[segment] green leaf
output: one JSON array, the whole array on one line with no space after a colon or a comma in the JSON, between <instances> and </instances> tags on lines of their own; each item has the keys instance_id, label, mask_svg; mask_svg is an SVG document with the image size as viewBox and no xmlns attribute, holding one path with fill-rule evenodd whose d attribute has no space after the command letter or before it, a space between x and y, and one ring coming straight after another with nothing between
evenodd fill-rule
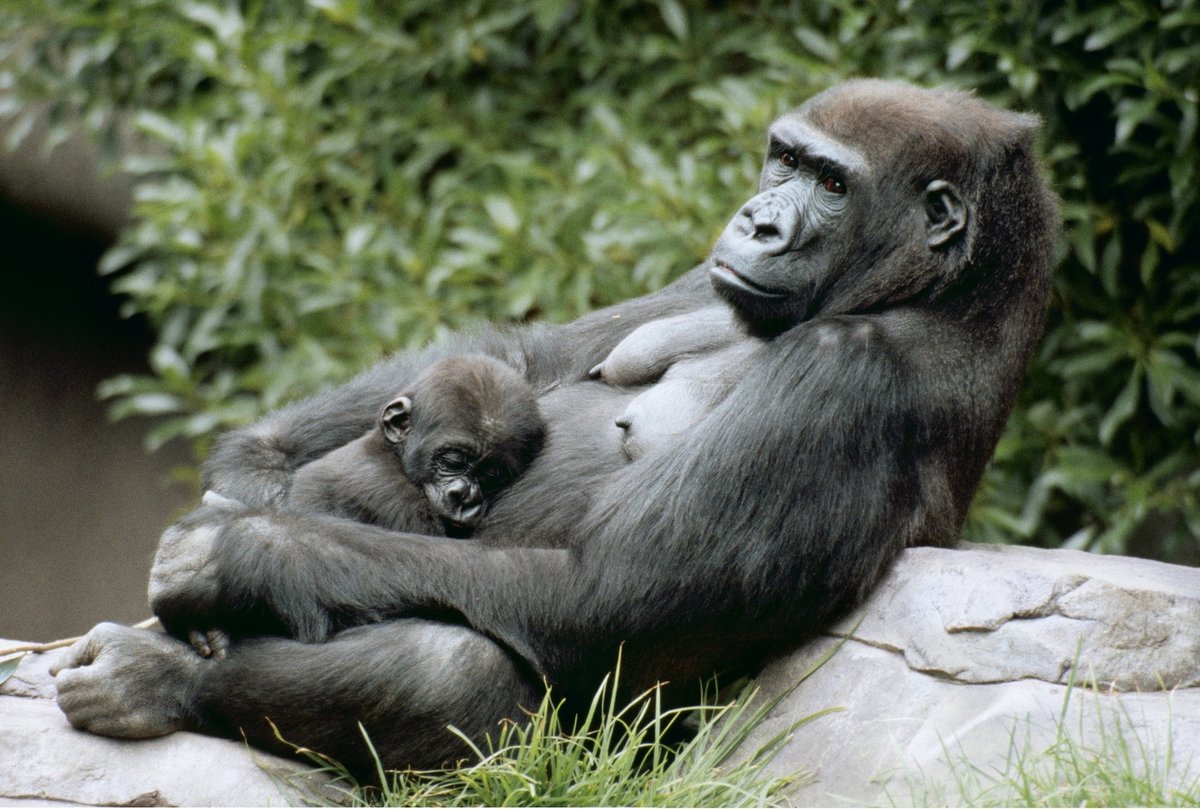
<instances>
[{"instance_id":1,"label":"green leaf","mask_svg":"<svg viewBox=\"0 0 1200 809\"><path fill-rule=\"evenodd\" d=\"M1161 254L1157 244L1151 243L1143 253L1139 265L1139 276L1144 286L1150 286L1155 272L1158 267L1160 262Z\"/></svg>"},{"instance_id":2,"label":"green leaf","mask_svg":"<svg viewBox=\"0 0 1200 809\"><path fill-rule=\"evenodd\" d=\"M1068 230L1067 237L1077 258L1082 266L1090 273L1095 273L1096 269L1095 238L1095 232L1091 222L1078 222Z\"/></svg>"},{"instance_id":3,"label":"green leaf","mask_svg":"<svg viewBox=\"0 0 1200 809\"><path fill-rule=\"evenodd\" d=\"M174 385L178 385L190 377L190 367L180 354L173 347L159 342L151 351L149 359L151 367L158 374Z\"/></svg>"},{"instance_id":4,"label":"green leaf","mask_svg":"<svg viewBox=\"0 0 1200 809\"><path fill-rule=\"evenodd\" d=\"M150 110L143 110L136 113L133 119L134 126L146 134L150 135L167 144L174 146L183 146L187 136L184 128L166 116Z\"/></svg>"},{"instance_id":5,"label":"green leaf","mask_svg":"<svg viewBox=\"0 0 1200 809\"><path fill-rule=\"evenodd\" d=\"M141 249L127 244L118 244L105 251L98 266L98 272L103 275L111 274L125 267L141 254Z\"/></svg>"},{"instance_id":6,"label":"green leaf","mask_svg":"<svg viewBox=\"0 0 1200 809\"><path fill-rule=\"evenodd\" d=\"M1156 112L1159 101L1158 97L1152 94L1138 100L1124 99L1118 103L1116 110L1116 124L1114 141L1119 144L1124 143L1129 140L1136 127L1142 124Z\"/></svg>"},{"instance_id":7,"label":"green leaf","mask_svg":"<svg viewBox=\"0 0 1200 809\"><path fill-rule=\"evenodd\" d=\"M1119 294L1119 271L1121 266L1122 252L1121 240L1117 233L1113 233L1108 239L1101 255L1098 273L1102 284L1105 290L1111 297L1116 298Z\"/></svg>"},{"instance_id":8,"label":"green leaf","mask_svg":"<svg viewBox=\"0 0 1200 809\"><path fill-rule=\"evenodd\" d=\"M1131 418L1136 411L1143 372L1139 362L1134 368L1128 380L1099 424L1099 437L1103 446L1108 447L1111 443L1117 429Z\"/></svg>"},{"instance_id":9,"label":"green leaf","mask_svg":"<svg viewBox=\"0 0 1200 809\"><path fill-rule=\"evenodd\" d=\"M1159 22L1159 27L1164 30L1167 30L1184 27L1200 27L1200 9L1182 8L1182 9L1172 12L1163 16Z\"/></svg>"},{"instance_id":10,"label":"green leaf","mask_svg":"<svg viewBox=\"0 0 1200 809\"><path fill-rule=\"evenodd\" d=\"M1153 219L1146 219L1145 224L1153 241L1169 253L1175 252L1175 241L1170 232L1166 227L1159 222Z\"/></svg>"},{"instance_id":11,"label":"green leaf","mask_svg":"<svg viewBox=\"0 0 1200 809\"><path fill-rule=\"evenodd\" d=\"M808 52L825 62L834 63L838 60L838 49L836 45L813 28L799 27L793 31L795 37Z\"/></svg>"},{"instance_id":12,"label":"green leaf","mask_svg":"<svg viewBox=\"0 0 1200 809\"><path fill-rule=\"evenodd\" d=\"M194 0L180 3L180 12L185 16L207 27L221 40L227 44L234 44L243 29L244 25L242 18L234 5L226 4L224 9Z\"/></svg>"},{"instance_id":13,"label":"green leaf","mask_svg":"<svg viewBox=\"0 0 1200 809\"><path fill-rule=\"evenodd\" d=\"M111 419L118 420L130 415L162 415L181 412L184 408L180 399L176 396L164 393L143 393L121 398L109 408L109 415Z\"/></svg>"},{"instance_id":14,"label":"green leaf","mask_svg":"<svg viewBox=\"0 0 1200 809\"><path fill-rule=\"evenodd\" d=\"M15 673L21 661L25 656L24 652L16 655L0 659L0 684L9 679Z\"/></svg>"},{"instance_id":15,"label":"green leaf","mask_svg":"<svg viewBox=\"0 0 1200 809\"><path fill-rule=\"evenodd\" d=\"M1097 51L1105 48L1134 31L1144 23L1138 16L1121 14L1117 20L1104 27L1093 31L1084 41L1083 46L1084 51Z\"/></svg>"},{"instance_id":16,"label":"green leaf","mask_svg":"<svg viewBox=\"0 0 1200 809\"><path fill-rule=\"evenodd\" d=\"M658 0L658 6L662 19L676 39L682 42L687 41L689 31L688 20L683 7L677 0Z\"/></svg>"},{"instance_id":17,"label":"green leaf","mask_svg":"<svg viewBox=\"0 0 1200 809\"><path fill-rule=\"evenodd\" d=\"M1149 355L1146 375L1148 399L1151 409L1160 422L1166 426L1173 426L1177 422L1172 406L1176 390L1177 373L1180 369L1181 364L1177 356L1171 352L1162 350L1152 350Z\"/></svg>"},{"instance_id":18,"label":"green leaf","mask_svg":"<svg viewBox=\"0 0 1200 809\"><path fill-rule=\"evenodd\" d=\"M946 68L952 71L957 70L976 52L978 44L977 37L971 33L958 37L952 41L946 51Z\"/></svg>"},{"instance_id":19,"label":"green leaf","mask_svg":"<svg viewBox=\"0 0 1200 809\"><path fill-rule=\"evenodd\" d=\"M493 195L485 198L484 205L489 216L502 232L509 234L514 234L519 230L521 222L520 214L510 198Z\"/></svg>"},{"instance_id":20,"label":"green leaf","mask_svg":"<svg viewBox=\"0 0 1200 809\"><path fill-rule=\"evenodd\" d=\"M1100 450L1085 446L1068 446L1060 449L1056 457L1056 467L1061 475L1060 482L1067 481L1073 484L1086 483L1107 483L1117 476L1126 472L1126 468L1119 460Z\"/></svg>"},{"instance_id":21,"label":"green leaf","mask_svg":"<svg viewBox=\"0 0 1200 809\"><path fill-rule=\"evenodd\" d=\"M1090 376L1100 372L1110 371L1114 365L1127 358L1129 351L1122 347L1109 347L1079 353L1065 358L1057 362L1054 367L1057 373L1067 379L1080 376Z\"/></svg>"}]
</instances>

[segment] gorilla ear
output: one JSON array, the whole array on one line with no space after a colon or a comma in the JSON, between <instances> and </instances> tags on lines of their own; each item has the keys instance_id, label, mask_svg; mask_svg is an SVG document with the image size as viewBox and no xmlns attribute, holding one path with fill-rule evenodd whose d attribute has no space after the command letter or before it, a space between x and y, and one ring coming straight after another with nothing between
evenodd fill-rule
<instances>
[{"instance_id":1,"label":"gorilla ear","mask_svg":"<svg viewBox=\"0 0 1200 809\"><path fill-rule=\"evenodd\" d=\"M407 435L411 422L412 402L408 396L399 396L384 407L380 417L380 426L385 437L390 443L397 444L402 442Z\"/></svg>"},{"instance_id":2,"label":"gorilla ear","mask_svg":"<svg viewBox=\"0 0 1200 809\"><path fill-rule=\"evenodd\" d=\"M944 180L934 180L925 188L924 201L926 220L927 246L933 250L950 243L966 230L968 218L968 210L955 186Z\"/></svg>"}]
</instances>

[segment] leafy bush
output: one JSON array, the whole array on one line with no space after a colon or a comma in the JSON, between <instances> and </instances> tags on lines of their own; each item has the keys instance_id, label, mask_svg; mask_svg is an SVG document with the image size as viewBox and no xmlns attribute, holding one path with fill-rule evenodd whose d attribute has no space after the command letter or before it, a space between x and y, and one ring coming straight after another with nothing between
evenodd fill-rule
<instances>
[{"instance_id":1,"label":"leafy bush","mask_svg":"<svg viewBox=\"0 0 1200 809\"><path fill-rule=\"evenodd\" d=\"M102 263L130 312L146 315L159 333L150 376L116 378L103 386L116 414L161 414L150 445L185 435L202 451L212 433L343 378L388 350L418 344L479 318L560 320L659 286L698 261L755 181L764 125L787 106L848 75L877 75L970 87L1002 105L1043 115L1045 162L1063 199L1066 225L1047 338L971 515L969 537L1200 559L1200 275L1197 224L1200 4L1195 0L1096 4L872 2L685 4L679 0L403 2L352 0L175 2L171 0L2 0L0 40L8 43L0 85L14 88L7 105L30 122L45 102L59 133L83 122L140 182L133 225Z\"/></svg>"}]
</instances>

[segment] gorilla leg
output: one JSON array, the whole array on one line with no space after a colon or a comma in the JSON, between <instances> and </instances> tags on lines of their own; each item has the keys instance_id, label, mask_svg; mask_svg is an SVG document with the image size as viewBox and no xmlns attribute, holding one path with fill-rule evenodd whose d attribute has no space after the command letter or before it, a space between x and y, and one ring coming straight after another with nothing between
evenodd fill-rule
<instances>
[{"instance_id":1,"label":"gorilla leg","mask_svg":"<svg viewBox=\"0 0 1200 809\"><path fill-rule=\"evenodd\" d=\"M358 726L361 722L385 767L422 769L450 765L471 755L468 747L446 728L451 725L479 744L504 719L520 719L523 709L536 709L544 690L534 675L522 669L495 643L465 627L417 619L404 619L349 629L323 644L308 645L285 639L258 639L242 643L203 676L195 705L212 730L228 735L242 731L256 746L278 748L274 725L287 743L301 745L334 758L358 775L373 775L375 767Z\"/></svg>"},{"instance_id":2,"label":"gorilla leg","mask_svg":"<svg viewBox=\"0 0 1200 809\"><path fill-rule=\"evenodd\" d=\"M224 661L200 658L188 645L156 632L102 623L72 649L59 675L59 704L74 726L105 735L133 738L165 734L182 728L235 737L244 734L254 745L284 753L296 744L332 757L360 777L372 777L376 769L358 726L361 722L386 768L435 768L470 756L469 748L446 728L451 725L478 743L505 718L520 719L523 708L536 709L544 690L535 676L518 666L502 648L469 628L417 619L402 619L348 630L317 646L274 637L248 640L232 648Z\"/></svg>"}]
</instances>

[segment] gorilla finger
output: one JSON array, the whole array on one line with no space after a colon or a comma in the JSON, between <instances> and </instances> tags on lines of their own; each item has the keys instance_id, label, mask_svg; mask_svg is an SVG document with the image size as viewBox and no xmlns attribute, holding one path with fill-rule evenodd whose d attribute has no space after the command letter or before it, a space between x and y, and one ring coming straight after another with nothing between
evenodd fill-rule
<instances>
[{"instance_id":1,"label":"gorilla finger","mask_svg":"<svg viewBox=\"0 0 1200 809\"><path fill-rule=\"evenodd\" d=\"M100 650L101 645L98 641L97 632L103 625L99 625L81 638L68 648L60 661L50 669L50 674L57 677L63 671L89 665L94 661Z\"/></svg>"},{"instance_id":2,"label":"gorilla finger","mask_svg":"<svg viewBox=\"0 0 1200 809\"><path fill-rule=\"evenodd\" d=\"M70 668L61 668L53 672L55 679L55 687L60 703L65 695L73 693L86 675L86 673L78 669Z\"/></svg>"},{"instance_id":3,"label":"gorilla finger","mask_svg":"<svg viewBox=\"0 0 1200 809\"><path fill-rule=\"evenodd\" d=\"M90 671L76 669L63 672L56 680L56 701L62 711L72 719L72 724L78 726L76 719L82 721L96 712L97 706L101 706L111 699L106 689L98 686L97 679Z\"/></svg>"},{"instance_id":4,"label":"gorilla finger","mask_svg":"<svg viewBox=\"0 0 1200 809\"><path fill-rule=\"evenodd\" d=\"M228 635L221 630L208 630L207 637L208 645L214 658L218 660L223 660L227 659L231 642Z\"/></svg>"},{"instance_id":5,"label":"gorilla finger","mask_svg":"<svg viewBox=\"0 0 1200 809\"><path fill-rule=\"evenodd\" d=\"M190 630L188 633L188 640L191 645L202 657L207 658L213 656L214 652L209 640L211 633L208 635L197 630Z\"/></svg>"},{"instance_id":6,"label":"gorilla finger","mask_svg":"<svg viewBox=\"0 0 1200 809\"><path fill-rule=\"evenodd\" d=\"M52 676L57 677L69 670L90 664L92 659L84 638L78 641L70 647L57 664L51 667L49 672Z\"/></svg>"}]
</instances>

